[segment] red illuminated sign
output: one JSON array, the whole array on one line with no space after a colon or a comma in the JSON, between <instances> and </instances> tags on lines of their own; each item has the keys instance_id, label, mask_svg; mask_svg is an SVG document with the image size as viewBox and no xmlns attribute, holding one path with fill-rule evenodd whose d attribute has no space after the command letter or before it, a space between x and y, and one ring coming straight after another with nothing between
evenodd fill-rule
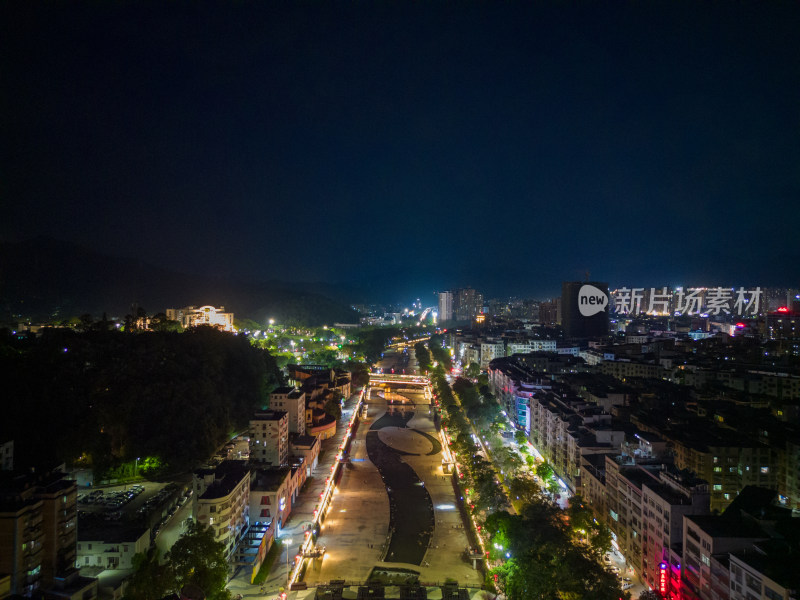
<instances>
[{"instance_id":1,"label":"red illuminated sign","mask_svg":"<svg viewBox=\"0 0 800 600\"><path fill-rule=\"evenodd\" d=\"M666 593L668 585L668 573L667 569L668 565L663 561L659 566L660 571L659 574L659 590L662 594Z\"/></svg>"},{"instance_id":2,"label":"red illuminated sign","mask_svg":"<svg viewBox=\"0 0 800 600\"><path fill-rule=\"evenodd\" d=\"M780 307L776 310L779 312L784 313L790 312L789 311L788 307L784 307L786 306L782 307Z\"/></svg>"}]
</instances>

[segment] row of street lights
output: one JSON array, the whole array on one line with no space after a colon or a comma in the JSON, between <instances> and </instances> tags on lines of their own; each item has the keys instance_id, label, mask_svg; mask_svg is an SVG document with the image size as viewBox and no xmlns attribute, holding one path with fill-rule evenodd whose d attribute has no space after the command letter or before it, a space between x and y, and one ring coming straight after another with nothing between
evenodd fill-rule
<instances>
[{"instance_id":1,"label":"row of street lights","mask_svg":"<svg viewBox=\"0 0 800 600\"><path fill-rule=\"evenodd\" d=\"M341 443L324 490L320 496L321 500L318 507L314 509L313 519L310 529L306 531L305 538L301 547L301 553L296 557L294 569L288 574L287 587L291 589L291 585L296 581L300 574L305 558L313 544L313 536L311 532L315 529L323 515L330 507L330 503L335 489L336 470L340 465L343 458L343 451L352 433L352 428L358 416L368 386L364 386L361 391L357 402L352 412L345 434ZM287 569L288 571L289 549L287 545ZM291 538L289 538L287 543L291 545Z\"/></svg>"}]
</instances>

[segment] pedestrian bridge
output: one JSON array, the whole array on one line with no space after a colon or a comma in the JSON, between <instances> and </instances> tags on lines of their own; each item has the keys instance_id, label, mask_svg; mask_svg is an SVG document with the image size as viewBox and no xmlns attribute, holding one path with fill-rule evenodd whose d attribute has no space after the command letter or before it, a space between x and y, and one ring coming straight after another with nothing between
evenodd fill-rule
<instances>
[{"instance_id":1,"label":"pedestrian bridge","mask_svg":"<svg viewBox=\"0 0 800 600\"><path fill-rule=\"evenodd\" d=\"M430 383L427 377L416 375L390 374L374 374L370 374L370 384L399 384L413 386L428 386Z\"/></svg>"}]
</instances>

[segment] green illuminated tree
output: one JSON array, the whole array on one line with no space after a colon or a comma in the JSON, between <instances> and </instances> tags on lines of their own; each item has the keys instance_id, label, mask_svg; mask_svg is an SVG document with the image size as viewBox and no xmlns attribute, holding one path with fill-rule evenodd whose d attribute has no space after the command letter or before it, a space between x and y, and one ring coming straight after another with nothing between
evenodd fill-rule
<instances>
[{"instance_id":1,"label":"green illuminated tree","mask_svg":"<svg viewBox=\"0 0 800 600\"><path fill-rule=\"evenodd\" d=\"M225 588L228 578L228 566L225 554L225 546L221 543L216 541L213 528L204 526L195 522L190 525L189 529L173 546L170 552L166 555L167 563L175 582L175 589L179 590L184 584L193 583L202 589L210 600L230 600L230 593Z\"/></svg>"}]
</instances>

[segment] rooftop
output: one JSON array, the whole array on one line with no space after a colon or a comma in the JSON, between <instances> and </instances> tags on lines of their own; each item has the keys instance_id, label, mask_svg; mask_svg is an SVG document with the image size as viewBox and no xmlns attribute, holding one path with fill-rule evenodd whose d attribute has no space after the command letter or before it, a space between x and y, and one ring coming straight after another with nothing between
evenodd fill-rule
<instances>
[{"instance_id":1,"label":"rooftop","mask_svg":"<svg viewBox=\"0 0 800 600\"><path fill-rule=\"evenodd\" d=\"M264 468L260 468L253 471L251 475L251 490L256 491L272 491L277 490L280 486L289 476L291 472L291 467L276 467L270 469Z\"/></svg>"},{"instance_id":2,"label":"rooftop","mask_svg":"<svg viewBox=\"0 0 800 600\"><path fill-rule=\"evenodd\" d=\"M111 523L94 519L80 519L77 538L79 542L88 541L104 543L134 543L149 532L149 528L140 525L121 523Z\"/></svg>"},{"instance_id":3,"label":"rooftop","mask_svg":"<svg viewBox=\"0 0 800 600\"><path fill-rule=\"evenodd\" d=\"M256 412L252 420L261 421L278 421L286 417L288 413L286 411L270 410L262 411Z\"/></svg>"},{"instance_id":4,"label":"rooftop","mask_svg":"<svg viewBox=\"0 0 800 600\"><path fill-rule=\"evenodd\" d=\"M219 464L214 471L215 480L198 499L214 499L223 497L229 495L241 482L248 475L249 471L245 461L227 460Z\"/></svg>"}]
</instances>

